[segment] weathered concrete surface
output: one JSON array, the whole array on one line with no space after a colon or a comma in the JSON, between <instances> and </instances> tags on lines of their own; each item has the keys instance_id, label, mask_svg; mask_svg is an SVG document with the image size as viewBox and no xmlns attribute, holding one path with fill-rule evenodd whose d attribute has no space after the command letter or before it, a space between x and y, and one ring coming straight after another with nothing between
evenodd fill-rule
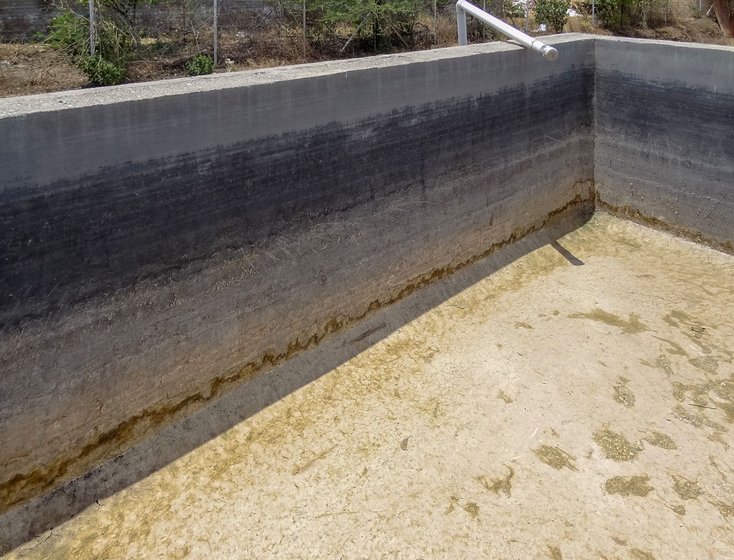
<instances>
[{"instance_id":1,"label":"weathered concrete surface","mask_svg":"<svg viewBox=\"0 0 734 560\"><path fill-rule=\"evenodd\" d=\"M235 78L194 82L201 91L191 92L190 79L90 93L46 95L0 102L0 135L10 140L2 145L0 160L3 169L0 254L5 272L0 279L0 321L14 323L32 314L39 316L99 293L110 293L144 277L157 275L222 250L250 245L296 222L305 222L398 192L418 191L445 174L460 173L476 178L550 151L569 141L590 141L593 44L573 38L566 43L567 61L558 65L542 64L515 47L495 46L469 52L451 48L437 57L406 55L382 58L376 63L354 62L310 65L294 69L247 73ZM577 180L590 179L591 157L582 147L575 150L584 161Z\"/></svg>"},{"instance_id":2,"label":"weathered concrete surface","mask_svg":"<svg viewBox=\"0 0 734 560\"><path fill-rule=\"evenodd\" d=\"M686 44L674 45L664 42L616 39L595 41L595 182L600 201L625 215L655 221L680 233L696 237L728 252L734 252L734 54L732 48Z\"/></svg>"},{"instance_id":3,"label":"weathered concrete surface","mask_svg":"<svg viewBox=\"0 0 734 560\"><path fill-rule=\"evenodd\" d=\"M734 467L732 425L734 418L734 257L599 213L588 224L557 240L551 228L376 313L366 322L277 368L256 388L242 388L95 473L98 489L168 453L178 458L155 473L91 505L73 519L14 551L8 558L423 558L589 558L652 559L729 558L734 547ZM68 507L84 494L84 480L68 488ZM316 378L312 383L283 397L282 388ZM248 410L278 399L273 405L242 421ZM180 449L206 443L181 456Z\"/></svg>"},{"instance_id":4,"label":"weathered concrete surface","mask_svg":"<svg viewBox=\"0 0 734 560\"><path fill-rule=\"evenodd\" d=\"M0 162L6 171L2 190L0 256L0 313L6 326L0 338L0 442L0 500L3 510L79 475L162 425L221 394L226 388L319 342L324 336L543 225L555 211L589 216L593 172L591 142L592 44L572 38L566 41L568 60L552 68L516 47L503 45L441 52L436 61L426 53L254 73L221 80L188 81L30 98L14 103L0 101L0 135L13 141L3 144ZM58 100L69 101L65 110L50 110ZM187 94L193 82L203 91Z\"/></svg>"},{"instance_id":5,"label":"weathered concrete surface","mask_svg":"<svg viewBox=\"0 0 734 560\"><path fill-rule=\"evenodd\" d=\"M564 50L554 65L511 45L491 45L274 70L0 101L0 156L3 177L0 186L0 372L0 509L15 519L8 543L15 544L112 491L103 477L82 491L59 487L223 395L357 321L557 220L558 236L579 226L590 215L595 197L608 207L729 249L732 238L730 130L718 126L732 115L731 83L721 85L731 69L731 50L667 46L668 60L657 43L619 41L619 65L604 39L569 36L548 39ZM664 125L675 113L659 105L637 124L626 101L668 95L693 106L679 128ZM674 74L698 68L709 52L723 64L699 82L702 103L691 97L694 82L671 90ZM620 78L649 47L652 51L650 83ZM700 174L670 165L684 141ZM647 144L654 147L650 173L641 171ZM728 108L711 129L707 119ZM595 55L603 62L595 74Z\"/></svg>"}]
</instances>

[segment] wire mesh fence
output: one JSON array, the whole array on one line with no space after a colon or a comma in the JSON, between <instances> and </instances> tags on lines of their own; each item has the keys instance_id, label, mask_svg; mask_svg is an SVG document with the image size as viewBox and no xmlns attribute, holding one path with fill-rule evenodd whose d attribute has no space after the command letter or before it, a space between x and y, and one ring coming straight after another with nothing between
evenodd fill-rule
<instances>
[{"instance_id":1,"label":"wire mesh fence","mask_svg":"<svg viewBox=\"0 0 734 560\"><path fill-rule=\"evenodd\" d=\"M136 81L183 75L211 71L203 58L214 59L213 70L220 71L361 56L371 54L442 47L458 44L454 0L33 0L47 3L46 16L66 14L76 33L83 21L88 32L97 33L97 49L103 50L102 30L114 28L131 47L125 57L125 80ZM528 16L536 0L474 0L477 6L507 21L516 28L533 31L535 23ZM499 38L478 20L469 19L468 33L470 42L491 40ZM95 13L96 25L90 26L90 13ZM199 63L195 68L190 65L194 58Z\"/></svg>"}]
</instances>

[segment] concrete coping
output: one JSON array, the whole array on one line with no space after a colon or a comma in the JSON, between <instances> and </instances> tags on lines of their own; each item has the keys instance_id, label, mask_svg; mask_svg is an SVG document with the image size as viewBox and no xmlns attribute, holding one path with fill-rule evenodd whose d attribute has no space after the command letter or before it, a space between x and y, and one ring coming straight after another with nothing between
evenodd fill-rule
<instances>
[{"instance_id":1,"label":"concrete coping","mask_svg":"<svg viewBox=\"0 0 734 560\"><path fill-rule=\"evenodd\" d=\"M218 91L295 80L382 68L396 67L418 63L427 63L473 55L523 50L525 48L510 41L495 42L411 52L381 55L360 58L319 62L214 74L206 76L187 77L106 87L72 90L0 99L0 118L8 118L40 113L183 95L202 92ZM627 44L644 44L705 51L715 51L734 54L734 47L718 45L606 36L578 33L542 36L543 41L550 45L588 41ZM561 49L559 56L564 57Z\"/></svg>"},{"instance_id":2,"label":"concrete coping","mask_svg":"<svg viewBox=\"0 0 734 560\"><path fill-rule=\"evenodd\" d=\"M448 47L439 49L373 56L361 58L310 63L192 77L179 78L106 87L66 91L0 99L0 119L41 112L48 112L172 96L245 87L264 84L380 68L394 67L417 63L426 63L472 55L523 50L524 48L514 43L502 41L465 46ZM542 37L543 41L553 45L590 40L596 36L575 33Z\"/></svg>"}]
</instances>

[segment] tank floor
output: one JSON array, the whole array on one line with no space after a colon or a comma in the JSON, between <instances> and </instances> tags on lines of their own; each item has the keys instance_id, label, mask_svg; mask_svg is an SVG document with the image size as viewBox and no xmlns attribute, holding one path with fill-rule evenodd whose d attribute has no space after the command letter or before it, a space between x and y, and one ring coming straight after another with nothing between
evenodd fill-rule
<instances>
[{"instance_id":1,"label":"tank floor","mask_svg":"<svg viewBox=\"0 0 734 560\"><path fill-rule=\"evenodd\" d=\"M186 437L187 431L212 430L207 442L9 553L9 558L522 558L596 558L646 560L734 557L734 257L598 212L586 226L511 261L480 264L459 274L476 279L459 291L453 278L415 294L265 375L258 395L245 386L146 445L150 457ZM224 431L215 428L221 415L235 417L248 400L275 401ZM317 379L281 398L273 398L286 378L300 375Z\"/></svg>"}]
</instances>

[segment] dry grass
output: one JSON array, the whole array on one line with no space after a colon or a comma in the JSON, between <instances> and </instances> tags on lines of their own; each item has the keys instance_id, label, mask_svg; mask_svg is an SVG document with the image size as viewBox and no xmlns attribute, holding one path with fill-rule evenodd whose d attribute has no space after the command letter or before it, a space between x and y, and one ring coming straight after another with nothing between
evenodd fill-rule
<instances>
[{"instance_id":1,"label":"dry grass","mask_svg":"<svg viewBox=\"0 0 734 560\"><path fill-rule=\"evenodd\" d=\"M7 97L81 88L87 83L87 79L71 62L67 56L44 45L15 43L0 43L0 97Z\"/></svg>"},{"instance_id":2,"label":"dry grass","mask_svg":"<svg viewBox=\"0 0 734 560\"><path fill-rule=\"evenodd\" d=\"M369 42L355 40L343 49L354 29L348 26L343 26L304 45L301 28L295 20L270 18L255 14L240 19L222 22L219 40L219 66L216 72L279 66L298 63L370 55ZM86 78L65 55L40 44L0 44L0 97L13 96L80 88L87 84ZM185 62L199 52L210 52L213 39L209 26L202 24L188 32L143 39L142 46L128 66L128 83L186 76ZM715 21L699 15L698 0L671 0L657 12L661 17L647 27L625 31L626 35L649 38L734 45L734 40L724 39ZM456 24L453 14L444 12L434 19L433 14L422 14L409 41L415 50L445 47L456 45ZM609 31L592 24L590 15L568 18L565 31L609 35ZM473 21L469 28L469 39L473 43L494 40L491 31ZM517 19L510 22L521 29L526 27L524 19ZM531 17L526 26L532 30L538 27ZM403 45L395 50L406 50Z\"/></svg>"}]
</instances>

